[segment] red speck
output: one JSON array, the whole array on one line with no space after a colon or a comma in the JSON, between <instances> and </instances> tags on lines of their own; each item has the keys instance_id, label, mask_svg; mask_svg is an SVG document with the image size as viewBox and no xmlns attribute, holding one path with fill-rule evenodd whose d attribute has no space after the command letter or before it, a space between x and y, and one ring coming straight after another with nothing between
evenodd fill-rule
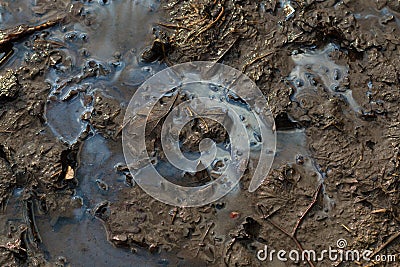
<instances>
[{"instance_id":1,"label":"red speck","mask_svg":"<svg viewBox=\"0 0 400 267\"><path fill-rule=\"evenodd\" d=\"M239 212L231 212L229 216L230 216L231 219L235 219L239 217L240 213L239 215Z\"/></svg>"}]
</instances>

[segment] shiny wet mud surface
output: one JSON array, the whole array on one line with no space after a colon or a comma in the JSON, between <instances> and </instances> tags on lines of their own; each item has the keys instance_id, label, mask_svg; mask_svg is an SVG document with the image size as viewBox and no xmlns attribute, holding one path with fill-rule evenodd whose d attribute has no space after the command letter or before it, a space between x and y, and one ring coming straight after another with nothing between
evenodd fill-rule
<instances>
[{"instance_id":1,"label":"shiny wet mud surface","mask_svg":"<svg viewBox=\"0 0 400 267\"><path fill-rule=\"evenodd\" d=\"M399 213L400 137L399 91L400 85L400 4L394 0L364 1L160 1L17 1L0 1L1 30L12 29L21 24L36 25L62 17L57 24L1 46L0 93L0 192L1 213L0 266L188 266L332 266L356 266L355 262L321 260L293 262L261 262L255 255L266 245L274 250L309 249L322 250L335 245L338 239L346 239L349 249L369 249L379 254L399 255L400 217ZM152 199L135 184L124 162L121 141L122 120L130 98L144 80L167 66L194 60L218 61L242 71L255 81L266 97L274 116L277 129L277 149L273 168L260 188L252 194L247 191L250 177L245 175L239 185L228 195L215 203L199 208L175 208ZM202 137L211 137L223 144L225 132L210 121L195 121L183 132L184 149L194 151ZM185 177L203 183L209 174L199 173ZM159 170L168 170L171 180L179 176L167 165L160 164ZM149 135L150 150L157 147L157 134ZM392 263L376 263L380 266L397 266ZM158 125L150 125L152 130L160 132Z\"/></svg>"}]
</instances>

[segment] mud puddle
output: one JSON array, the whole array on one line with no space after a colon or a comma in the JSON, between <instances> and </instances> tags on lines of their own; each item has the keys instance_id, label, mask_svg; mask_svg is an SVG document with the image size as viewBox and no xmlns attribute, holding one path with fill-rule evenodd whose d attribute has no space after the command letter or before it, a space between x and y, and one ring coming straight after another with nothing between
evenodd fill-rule
<instances>
[{"instance_id":1,"label":"mud puddle","mask_svg":"<svg viewBox=\"0 0 400 267\"><path fill-rule=\"evenodd\" d=\"M2 1L0 5L0 22L3 28L8 28L13 27L20 24L36 24L40 23L42 19L34 10L38 10L37 7L34 7L32 1L24 1L12 0L10 1Z\"/></svg>"},{"instance_id":2,"label":"mud puddle","mask_svg":"<svg viewBox=\"0 0 400 267\"><path fill-rule=\"evenodd\" d=\"M391 5L381 7L380 9L370 6L366 8L359 13L355 13L354 16L357 20L361 22L360 24L367 29L366 25L373 25L373 27L378 27L382 29L389 27L396 27L400 28L400 9L393 7L397 4L391 2ZM369 28L369 30L373 31L373 28Z\"/></svg>"},{"instance_id":3,"label":"mud puddle","mask_svg":"<svg viewBox=\"0 0 400 267\"><path fill-rule=\"evenodd\" d=\"M66 61L59 64L46 79L53 85L46 108L46 118L49 125L56 135L69 144L76 142L78 138L88 127L89 114L93 111L94 97L96 93L111 97L120 103L121 107L125 106L138 86L146 79L159 70L165 67L159 63L147 64L141 62L140 56L144 48L150 44L152 36L152 27L157 18L156 12L158 3L150 1L110 1L103 5L93 4L85 6L84 12L88 14L87 23L78 22L70 24L52 33L50 39L65 45ZM67 110L64 120L59 120L59 115ZM146 21L145 26L142 21Z\"/></svg>"},{"instance_id":4,"label":"mud puddle","mask_svg":"<svg viewBox=\"0 0 400 267\"><path fill-rule=\"evenodd\" d=\"M39 234L40 246L34 250L40 249L44 256L47 260L61 265L72 266L131 266L132 262L145 266L165 266L165 262L169 262L167 259L168 255L152 255L148 252L140 250L133 252L129 249L117 248L111 245L108 240L106 232L100 221L96 219L86 210L81 208L73 210L65 210L63 214L53 215L35 213L35 222L36 228ZM26 222L26 217L21 216L23 208L22 203L18 199L18 195L15 195L10 201L5 212L6 220L1 220L1 224L7 228L15 223ZM28 234L27 239L31 238Z\"/></svg>"}]
</instances>

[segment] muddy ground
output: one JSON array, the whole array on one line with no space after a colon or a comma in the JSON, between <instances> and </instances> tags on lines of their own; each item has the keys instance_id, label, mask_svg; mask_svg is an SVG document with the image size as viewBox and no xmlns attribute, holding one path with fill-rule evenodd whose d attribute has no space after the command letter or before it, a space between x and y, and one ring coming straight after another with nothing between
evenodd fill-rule
<instances>
[{"instance_id":1,"label":"muddy ground","mask_svg":"<svg viewBox=\"0 0 400 267\"><path fill-rule=\"evenodd\" d=\"M132 6L125 12L121 1L38 1L0 2L3 28L15 33L19 24L37 25L50 21L58 22L46 29L38 29L1 45L3 58L0 73L0 193L1 213L0 266L144 266L316 266L400 266L400 212L399 208L400 142L400 2L396 0L356 1L162 1L153 5L145 0L143 16L149 16L149 25L135 28L128 35L126 26ZM241 70L255 81L266 97L275 118L278 134L278 148L275 162L263 185L254 194L247 191L250 175L243 177L240 186L218 202L199 208L176 208L154 200L135 185L124 163L121 146L121 131L124 108L138 86L150 75L167 66L194 60L203 60L219 62ZM339 238L347 241L346 249L371 250L377 255L396 255L397 262L342 261L325 259L299 262L259 261L256 253L266 245L271 249L322 250L337 246ZM222 138L217 125L206 130L199 125L192 125L198 139L205 137ZM189 150L197 145L197 140L189 140L194 134L187 130L183 136ZM153 124L151 138L157 139L158 126ZM202 181L203 173L193 178Z\"/></svg>"}]
</instances>

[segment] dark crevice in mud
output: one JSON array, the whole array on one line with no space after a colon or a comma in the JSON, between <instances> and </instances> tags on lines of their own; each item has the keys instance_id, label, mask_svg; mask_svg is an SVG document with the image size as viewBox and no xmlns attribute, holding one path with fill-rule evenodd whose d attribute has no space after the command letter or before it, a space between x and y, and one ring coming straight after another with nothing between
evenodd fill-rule
<instances>
[{"instance_id":1,"label":"dark crevice in mud","mask_svg":"<svg viewBox=\"0 0 400 267\"><path fill-rule=\"evenodd\" d=\"M107 201L104 201L98 204L94 207L93 212L94 216L104 221L106 220L108 216L107 214L109 211L109 204L111 204Z\"/></svg>"},{"instance_id":2,"label":"dark crevice in mud","mask_svg":"<svg viewBox=\"0 0 400 267\"><path fill-rule=\"evenodd\" d=\"M79 143L78 143L74 145L78 148L75 148L67 149L61 152L60 159L60 161L62 165L62 171L59 177L60 180L57 182L61 182L62 180L66 180L71 179L71 177L67 177L67 172L72 169L73 171L77 168L78 164L78 161L77 157L79 153Z\"/></svg>"},{"instance_id":3,"label":"dark crevice in mud","mask_svg":"<svg viewBox=\"0 0 400 267\"><path fill-rule=\"evenodd\" d=\"M1 157L4 161L5 160L9 167L10 165L11 167L10 157L11 159L10 151L8 151L4 145L0 145L0 159Z\"/></svg>"},{"instance_id":4,"label":"dark crevice in mud","mask_svg":"<svg viewBox=\"0 0 400 267\"><path fill-rule=\"evenodd\" d=\"M12 43L8 43L6 44L1 46L0 49L0 66L5 65L8 61L13 55L15 51L14 50L13 45Z\"/></svg>"},{"instance_id":5,"label":"dark crevice in mud","mask_svg":"<svg viewBox=\"0 0 400 267\"><path fill-rule=\"evenodd\" d=\"M289 115L286 113L281 113L276 116L275 121L276 129L277 131L281 131L297 129L301 128L301 125L289 118Z\"/></svg>"},{"instance_id":6,"label":"dark crevice in mud","mask_svg":"<svg viewBox=\"0 0 400 267\"><path fill-rule=\"evenodd\" d=\"M261 224L257 222L257 221L250 217L247 217L243 226L244 231L248 237L252 239L256 238L260 235L261 229L262 228Z\"/></svg>"},{"instance_id":7,"label":"dark crevice in mud","mask_svg":"<svg viewBox=\"0 0 400 267\"><path fill-rule=\"evenodd\" d=\"M152 47L147 48L142 52L141 57L142 61L148 63L150 63L159 60L164 60L171 49L170 41L166 39L168 38L162 33L158 35L156 30L155 34L156 38L151 46Z\"/></svg>"},{"instance_id":8,"label":"dark crevice in mud","mask_svg":"<svg viewBox=\"0 0 400 267\"><path fill-rule=\"evenodd\" d=\"M28 225L27 236L28 238L27 241L33 244L38 244L42 242L36 223L36 221L34 209L34 201L32 200L25 200L24 202L25 206L24 209L26 213L24 217L26 221L24 222Z\"/></svg>"},{"instance_id":9,"label":"dark crevice in mud","mask_svg":"<svg viewBox=\"0 0 400 267\"><path fill-rule=\"evenodd\" d=\"M359 61L363 60L365 55L364 51L358 51L354 49L348 49L348 54L349 60L353 62L358 61Z\"/></svg>"}]
</instances>

